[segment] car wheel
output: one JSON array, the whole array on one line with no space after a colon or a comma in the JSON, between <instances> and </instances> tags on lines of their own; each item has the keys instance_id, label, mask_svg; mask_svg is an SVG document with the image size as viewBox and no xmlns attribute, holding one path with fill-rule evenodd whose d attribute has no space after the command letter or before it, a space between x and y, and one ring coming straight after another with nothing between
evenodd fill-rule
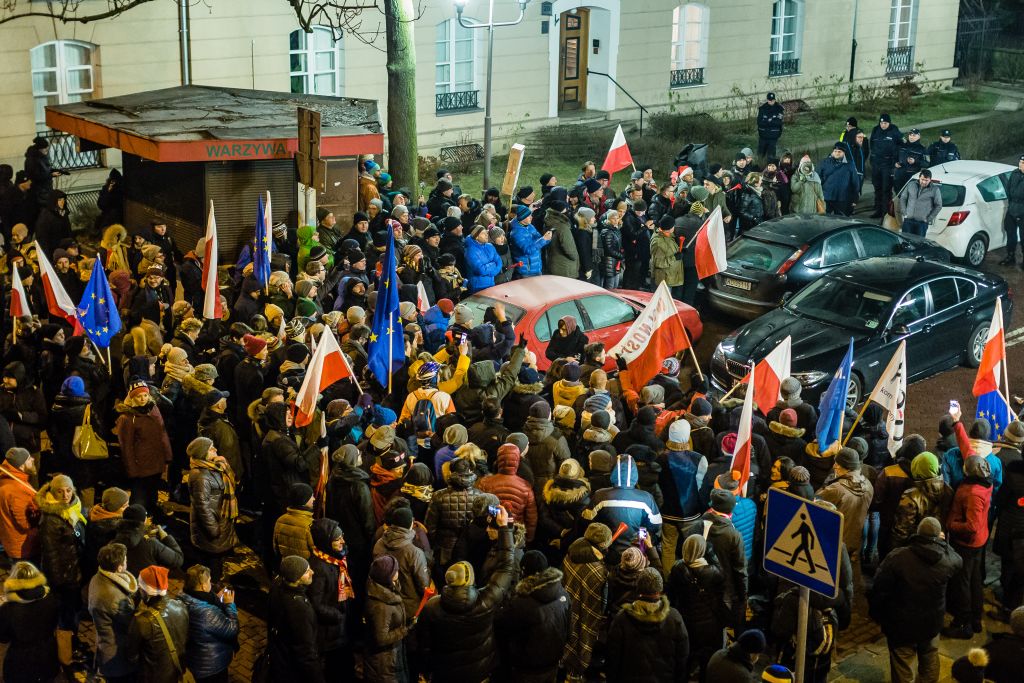
<instances>
[{"instance_id":1,"label":"car wheel","mask_svg":"<svg viewBox=\"0 0 1024 683\"><path fill-rule=\"evenodd\" d=\"M860 403L862 394L862 381L857 373L851 373L850 381L848 387L846 405L847 409L854 409L854 407Z\"/></svg>"},{"instance_id":2,"label":"car wheel","mask_svg":"<svg viewBox=\"0 0 1024 683\"><path fill-rule=\"evenodd\" d=\"M980 365L989 329L989 322L984 322L976 326L968 339L965 355L965 366L972 368L976 368Z\"/></svg>"},{"instance_id":3,"label":"car wheel","mask_svg":"<svg viewBox=\"0 0 1024 683\"><path fill-rule=\"evenodd\" d=\"M979 268L983 263L987 250L987 240L982 233L976 233L971 239L967 246L964 258L965 263L973 268Z\"/></svg>"}]
</instances>

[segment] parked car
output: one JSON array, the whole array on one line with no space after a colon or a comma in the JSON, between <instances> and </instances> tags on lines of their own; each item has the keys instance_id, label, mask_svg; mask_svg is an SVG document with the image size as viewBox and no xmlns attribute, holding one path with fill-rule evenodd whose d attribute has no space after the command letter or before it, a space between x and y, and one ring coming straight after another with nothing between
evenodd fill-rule
<instances>
[{"instance_id":1,"label":"parked car","mask_svg":"<svg viewBox=\"0 0 1024 683\"><path fill-rule=\"evenodd\" d=\"M792 338L792 375L802 383L804 400L817 404L845 354L851 337L854 341L854 366L847 399L850 406L856 405L874 386L901 340L907 340L908 379L914 381L960 364L978 366L997 297L1002 296L1004 315L1007 326L1012 312L1012 293L1003 277L921 259L897 259L881 257L858 261L842 267L808 285L780 307L730 333L714 350L711 367L712 384L719 390L727 390L746 374L748 363L761 359L788 335Z\"/></svg>"},{"instance_id":2,"label":"parked car","mask_svg":"<svg viewBox=\"0 0 1024 683\"><path fill-rule=\"evenodd\" d=\"M996 249L1005 246L1003 223L1007 204L1006 183L1015 166L987 161L959 160L931 167L933 183L939 185L943 206L932 225L928 228L926 237L949 250L954 256L973 268L980 267L988 250ZM897 216L895 199L884 224L895 227L901 224L901 217ZM907 184L918 182L916 173ZM905 185L898 194L907 191Z\"/></svg>"},{"instance_id":3,"label":"parked car","mask_svg":"<svg viewBox=\"0 0 1024 683\"><path fill-rule=\"evenodd\" d=\"M713 306L721 311L743 317L754 318L780 305L786 293L793 293L840 266L853 261L878 256L923 256L933 260L949 262L950 253L935 243L913 235L903 235L857 218L817 215L791 215L765 222L744 233L727 247L728 268L708 281L708 295Z\"/></svg>"},{"instance_id":4,"label":"parked car","mask_svg":"<svg viewBox=\"0 0 1024 683\"><path fill-rule=\"evenodd\" d=\"M480 291L462 301L474 311L474 321L478 324L484 320L487 309L499 301L505 304L506 315L528 339L528 348L536 354L539 370L544 371L551 365L544 352L560 318L573 315L591 342L602 341L608 350L622 338L630 326L652 297L652 293L632 290L608 290L586 282L558 276L545 275L513 281ZM696 310L686 304L676 301L676 307L691 338L695 344L702 334L702 323ZM611 370L615 368L614 360L609 358L604 368Z\"/></svg>"}]
</instances>

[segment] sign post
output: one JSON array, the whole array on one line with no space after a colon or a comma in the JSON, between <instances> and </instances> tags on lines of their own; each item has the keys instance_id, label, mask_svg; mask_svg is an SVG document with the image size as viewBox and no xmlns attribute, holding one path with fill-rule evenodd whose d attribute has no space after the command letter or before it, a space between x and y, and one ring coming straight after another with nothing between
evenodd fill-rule
<instances>
[{"instance_id":1,"label":"sign post","mask_svg":"<svg viewBox=\"0 0 1024 683\"><path fill-rule=\"evenodd\" d=\"M798 631L796 637L796 682L802 683L804 677L810 590L834 599L838 595L843 523L843 514L818 505L780 489L773 488L768 491L766 509L764 563L765 570L800 586L798 614Z\"/></svg>"},{"instance_id":2,"label":"sign post","mask_svg":"<svg viewBox=\"0 0 1024 683\"><path fill-rule=\"evenodd\" d=\"M304 213L301 221L307 225L316 225L316 192L325 192L326 176L326 162L320 158L321 126L321 116L319 112L300 107L297 109L298 123L298 144L295 156L299 181L302 187Z\"/></svg>"}]
</instances>

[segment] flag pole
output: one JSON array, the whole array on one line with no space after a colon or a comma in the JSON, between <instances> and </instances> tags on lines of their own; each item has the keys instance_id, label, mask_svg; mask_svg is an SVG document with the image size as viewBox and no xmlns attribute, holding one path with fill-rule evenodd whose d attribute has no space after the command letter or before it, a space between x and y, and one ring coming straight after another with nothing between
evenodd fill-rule
<instances>
[{"instance_id":1,"label":"flag pole","mask_svg":"<svg viewBox=\"0 0 1024 683\"><path fill-rule=\"evenodd\" d=\"M341 355L343 362L348 370L350 375L358 390L360 394L364 393L362 388L353 370L349 364L344 352L341 352Z\"/></svg>"},{"instance_id":2,"label":"flag pole","mask_svg":"<svg viewBox=\"0 0 1024 683\"><path fill-rule=\"evenodd\" d=\"M392 391L392 377L393 347L393 343L392 339L393 333L393 312L389 311L389 319L388 342L389 346L388 353L388 387L387 385L388 394L390 395Z\"/></svg>"},{"instance_id":3,"label":"flag pole","mask_svg":"<svg viewBox=\"0 0 1024 683\"><path fill-rule=\"evenodd\" d=\"M108 372L112 373L112 363L110 353L110 349L109 344L106 349L106 353L108 369Z\"/></svg>"},{"instance_id":4,"label":"flag pole","mask_svg":"<svg viewBox=\"0 0 1024 683\"><path fill-rule=\"evenodd\" d=\"M1003 345L1002 354L1003 360L1001 364L1003 373L1003 399L1006 405L1009 416L1016 420L1020 416L1013 410L1009 399L1011 395L1008 379L1008 357L1006 352L1005 333L1004 331L1003 340ZM997 300L1001 310L1001 296Z\"/></svg>"},{"instance_id":5,"label":"flag pole","mask_svg":"<svg viewBox=\"0 0 1024 683\"><path fill-rule=\"evenodd\" d=\"M703 383L704 377L698 361L693 349L693 342L677 309L676 313L685 335L688 341L688 350L699 376L700 379Z\"/></svg>"},{"instance_id":6,"label":"flag pole","mask_svg":"<svg viewBox=\"0 0 1024 683\"><path fill-rule=\"evenodd\" d=\"M861 419L866 410L867 406L872 402L874 395L873 393L864 402L853 423L851 424L850 429L843 441L841 442L844 447L852 436L855 428ZM819 448L822 446L819 443Z\"/></svg>"},{"instance_id":7,"label":"flag pole","mask_svg":"<svg viewBox=\"0 0 1024 683\"><path fill-rule=\"evenodd\" d=\"M19 322L17 316L12 316L12 324L13 322L12 331L12 347L16 345L17 341L18 331L18 326Z\"/></svg>"},{"instance_id":8,"label":"flag pole","mask_svg":"<svg viewBox=\"0 0 1024 683\"><path fill-rule=\"evenodd\" d=\"M740 385L745 382L740 381L733 385L733 386L729 391L718 400L720 402L725 400L731 396Z\"/></svg>"}]
</instances>

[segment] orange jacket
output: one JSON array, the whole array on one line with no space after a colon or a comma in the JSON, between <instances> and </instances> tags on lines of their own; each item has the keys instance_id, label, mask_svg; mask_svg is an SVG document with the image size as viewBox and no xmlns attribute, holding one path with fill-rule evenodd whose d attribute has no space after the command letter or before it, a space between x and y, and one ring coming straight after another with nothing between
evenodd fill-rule
<instances>
[{"instance_id":1,"label":"orange jacket","mask_svg":"<svg viewBox=\"0 0 1024 683\"><path fill-rule=\"evenodd\" d=\"M6 462L0 465L0 541L11 558L24 558L35 557L38 553L38 525L41 514L35 502L36 490L30 485L28 473L14 468Z\"/></svg>"}]
</instances>

